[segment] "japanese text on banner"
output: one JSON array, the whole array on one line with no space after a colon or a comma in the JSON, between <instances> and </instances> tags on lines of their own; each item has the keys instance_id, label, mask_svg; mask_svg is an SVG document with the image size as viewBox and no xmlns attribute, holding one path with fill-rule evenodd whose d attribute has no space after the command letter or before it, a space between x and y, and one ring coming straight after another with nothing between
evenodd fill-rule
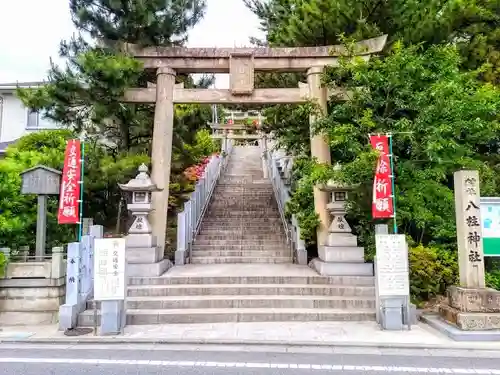
<instances>
[{"instance_id":1,"label":"japanese text on banner","mask_svg":"<svg viewBox=\"0 0 500 375\"><path fill-rule=\"evenodd\" d=\"M79 222L79 208L81 169L81 156L80 141L74 139L68 141L65 153L62 181L59 200L58 221L59 224L75 224Z\"/></svg>"},{"instance_id":2,"label":"japanese text on banner","mask_svg":"<svg viewBox=\"0 0 500 375\"><path fill-rule=\"evenodd\" d=\"M375 135L370 137L370 142L373 148L379 151L379 156L374 178L373 189L372 214L373 218L392 218L394 215L393 196L392 187L392 175L389 153L388 135Z\"/></svg>"}]
</instances>

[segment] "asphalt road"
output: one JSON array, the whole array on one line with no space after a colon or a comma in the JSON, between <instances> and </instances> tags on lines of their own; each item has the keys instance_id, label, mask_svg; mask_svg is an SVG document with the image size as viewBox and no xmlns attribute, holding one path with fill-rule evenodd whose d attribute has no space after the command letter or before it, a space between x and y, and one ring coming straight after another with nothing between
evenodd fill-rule
<instances>
[{"instance_id":1,"label":"asphalt road","mask_svg":"<svg viewBox=\"0 0 500 375\"><path fill-rule=\"evenodd\" d=\"M34 345L27 344L12 345L0 345L0 375L127 375L131 374L152 375L169 374L198 375L202 374L227 375L278 375L339 374L346 375L367 374L372 375L438 373L449 374L461 374L500 375L500 353L493 352L416 350L349 348L327 351L313 348L275 351L262 347L258 349L232 346L220 347L180 347L174 348L158 345Z\"/></svg>"}]
</instances>

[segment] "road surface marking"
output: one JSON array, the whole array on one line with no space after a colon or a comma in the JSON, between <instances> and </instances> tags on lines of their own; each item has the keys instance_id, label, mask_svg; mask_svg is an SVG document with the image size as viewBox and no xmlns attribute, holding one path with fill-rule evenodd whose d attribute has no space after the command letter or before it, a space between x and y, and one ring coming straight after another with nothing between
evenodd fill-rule
<instances>
[{"instance_id":1,"label":"road surface marking","mask_svg":"<svg viewBox=\"0 0 500 375\"><path fill-rule=\"evenodd\" d=\"M247 368L307 369L312 370L372 372L415 373L465 374L486 375L500 375L500 370L496 369L477 369L433 367L381 366L343 365L317 364L284 363L248 362L217 362L195 361L172 361L150 360L100 359L58 358L0 358L0 363L34 363L57 364L109 365L137 365L175 367L211 367L228 368L232 367Z\"/></svg>"}]
</instances>

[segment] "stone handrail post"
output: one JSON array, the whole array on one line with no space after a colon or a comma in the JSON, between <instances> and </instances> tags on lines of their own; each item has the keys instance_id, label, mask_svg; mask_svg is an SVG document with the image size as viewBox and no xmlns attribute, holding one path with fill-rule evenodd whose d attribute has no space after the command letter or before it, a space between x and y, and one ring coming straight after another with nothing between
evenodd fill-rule
<instances>
[{"instance_id":1,"label":"stone handrail post","mask_svg":"<svg viewBox=\"0 0 500 375\"><path fill-rule=\"evenodd\" d=\"M4 255L7 261L8 260L10 259L11 249L7 247L2 247L4 248L0 248L0 253L1 251Z\"/></svg>"},{"instance_id":2,"label":"stone handrail post","mask_svg":"<svg viewBox=\"0 0 500 375\"><path fill-rule=\"evenodd\" d=\"M54 247L53 249L52 247L51 269L51 278L53 279L57 279L65 276L66 271L65 267L64 258L64 248L62 247Z\"/></svg>"},{"instance_id":3,"label":"stone handrail post","mask_svg":"<svg viewBox=\"0 0 500 375\"><path fill-rule=\"evenodd\" d=\"M189 199L184 205L184 210L178 213L177 222L177 248L175 254L175 264L181 265L189 262L190 254L190 248L194 241L216 184L222 171L227 164L227 161L233 147L233 140L229 140L225 142L220 156L212 156L209 162L205 168L204 174L197 183L194 190L191 194Z\"/></svg>"},{"instance_id":4,"label":"stone handrail post","mask_svg":"<svg viewBox=\"0 0 500 375\"><path fill-rule=\"evenodd\" d=\"M21 246L19 249L19 256L21 261L26 262L28 258L29 254L29 246ZM43 261L43 259L40 259L40 261Z\"/></svg>"}]
</instances>

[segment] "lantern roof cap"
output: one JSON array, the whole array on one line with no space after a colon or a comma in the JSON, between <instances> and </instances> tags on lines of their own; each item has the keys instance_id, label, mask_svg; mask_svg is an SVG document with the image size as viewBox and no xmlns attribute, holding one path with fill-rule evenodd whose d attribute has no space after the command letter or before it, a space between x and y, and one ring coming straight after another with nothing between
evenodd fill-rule
<instances>
[{"instance_id":1,"label":"lantern roof cap","mask_svg":"<svg viewBox=\"0 0 500 375\"><path fill-rule=\"evenodd\" d=\"M121 190L125 191L140 192L150 192L163 190L158 188L156 184L154 184L148 174L148 167L143 162L138 169L139 172L135 178L130 180L127 184L118 184Z\"/></svg>"}]
</instances>

